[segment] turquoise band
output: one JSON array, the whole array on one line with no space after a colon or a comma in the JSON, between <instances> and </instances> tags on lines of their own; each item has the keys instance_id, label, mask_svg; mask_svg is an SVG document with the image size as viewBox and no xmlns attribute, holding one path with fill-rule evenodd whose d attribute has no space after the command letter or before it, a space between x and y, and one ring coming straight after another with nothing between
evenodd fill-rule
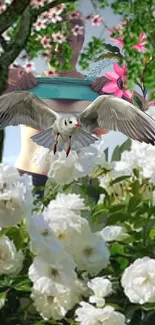
<instances>
[{"instance_id":1,"label":"turquoise band","mask_svg":"<svg viewBox=\"0 0 155 325\"><path fill-rule=\"evenodd\" d=\"M90 86L93 81L93 79L89 80L85 79L69 78L54 78L42 77L38 77L37 79L38 81L38 85L33 88L29 90L29 92L34 94L41 98L45 99L63 99L84 100L88 100L92 101L96 99L99 95L95 92L94 92Z\"/></svg>"}]
</instances>

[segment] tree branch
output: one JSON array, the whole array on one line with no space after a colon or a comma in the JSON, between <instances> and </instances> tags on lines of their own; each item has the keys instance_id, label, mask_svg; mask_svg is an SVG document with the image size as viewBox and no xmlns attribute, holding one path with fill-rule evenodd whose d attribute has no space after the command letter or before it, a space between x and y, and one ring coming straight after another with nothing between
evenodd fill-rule
<instances>
[{"instance_id":1,"label":"tree branch","mask_svg":"<svg viewBox=\"0 0 155 325\"><path fill-rule=\"evenodd\" d=\"M0 15L0 34L1 34L11 26L20 16L29 4L31 0L14 0L10 6Z\"/></svg>"},{"instance_id":2,"label":"tree branch","mask_svg":"<svg viewBox=\"0 0 155 325\"><path fill-rule=\"evenodd\" d=\"M1 34L0 36L0 43L3 49L3 50L7 50L8 43L7 42Z\"/></svg>"},{"instance_id":3,"label":"tree branch","mask_svg":"<svg viewBox=\"0 0 155 325\"><path fill-rule=\"evenodd\" d=\"M0 91L2 92L6 89L7 85L8 75L8 70L10 65L16 58L19 55L23 48L25 44L26 43L31 31L32 21L31 11L30 7L27 7L22 16L20 20L20 22L18 30L14 38L8 45L7 51L2 54L0 58Z\"/></svg>"}]
</instances>

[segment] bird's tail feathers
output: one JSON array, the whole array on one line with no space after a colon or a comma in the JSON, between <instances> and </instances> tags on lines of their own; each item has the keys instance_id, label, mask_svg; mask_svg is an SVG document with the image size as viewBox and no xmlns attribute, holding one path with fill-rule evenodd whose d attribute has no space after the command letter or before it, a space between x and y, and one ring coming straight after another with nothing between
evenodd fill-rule
<instances>
[{"instance_id":1,"label":"bird's tail feathers","mask_svg":"<svg viewBox=\"0 0 155 325\"><path fill-rule=\"evenodd\" d=\"M40 146L42 146L51 150L52 150L56 140L55 141L55 136L53 132L52 131L52 127L51 127L46 130L34 135L34 136L31 137L32 141L33 141L39 145Z\"/></svg>"},{"instance_id":2,"label":"bird's tail feathers","mask_svg":"<svg viewBox=\"0 0 155 325\"><path fill-rule=\"evenodd\" d=\"M78 128L77 132L75 132L72 136L72 141L71 139L72 144L72 148L73 150L77 150L83 148L83 147L87 147L91 144L92 144L99 140L98 139L82 129L83 128Z\"/></svg>"}]
</instances>

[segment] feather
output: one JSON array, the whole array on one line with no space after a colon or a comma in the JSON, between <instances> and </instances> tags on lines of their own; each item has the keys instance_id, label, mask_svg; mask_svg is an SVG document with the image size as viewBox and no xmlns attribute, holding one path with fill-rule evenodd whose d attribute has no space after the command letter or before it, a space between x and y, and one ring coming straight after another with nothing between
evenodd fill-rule
<instances>
[{"instance_id":1,"label":"feather","mask_svg":"<svg viewBox=\"0 0 155 325\"><path fill-rule=\"evenodd\" d=\"M56 141L55 139L55 135L52 132L52 128L50 128L48 129L32 136L31 139L40 146L42 146L51 150L52 152L53 148L53 147Z\"/></svg>"},{"instance_id":2,"label":"feather","mask_svg":"<svg viewBox=\"0 0 155 325\"><path fill-rule=\"evenodd\" d=\"M92 144L99 140L93 136L85 131L81 128L78 128L76 132L72 135L71 140L71 147L73 150L77 150L83 148L83 147L87 147L91 144Z\"/></svg>"}]
</instances>

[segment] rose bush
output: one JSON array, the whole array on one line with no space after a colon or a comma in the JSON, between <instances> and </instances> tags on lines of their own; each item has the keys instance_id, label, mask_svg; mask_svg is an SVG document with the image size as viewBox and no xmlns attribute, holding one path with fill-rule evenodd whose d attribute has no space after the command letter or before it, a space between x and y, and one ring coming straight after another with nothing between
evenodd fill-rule
<instances>
[{"instance_id":1,"label":"rose bush","mask_svg":"<svg viewBox=\"0 0 155 325\"><path fill-rule=\"evenodd\" d=\"M1 186L0 199L2 200L4 193L9 197L10 189L18 187L22 189L18 195L19 206L26 207L19 212L19 207L13 206L14 215L9 214L5 207L0 212L1 227L0 237L0 318L3 325L26 324L39 325L48 324L71 324L105 325L146 324L150 325L154 314L155 290L155 214L154 195L155 191L154 172L151 159L154 154L152 147L148 146L146 159L140 160L139 151L144 159L147 146L136 142L132 142L130 151L122 152L120 161L107 162L105 153L101 153L98 146L89 150L99 150L100 157L97 153L91 164L87 149L85 158L82 164L84 171L89 162L88 175L77 174L76 179L65 180L62 173L63 182L57 182L57 176L53 174L45 188L45 197L39 200L32 190L30 176L19 177L18 172L15 168L4 163L0 165L0 174ZM76 154L77 163L84 152ZM57 167L63 162L58 157ZM151 171L149 175L144 172L146 168ZM49 164L53 162L53 157L49 157ZM128 161L123 159L128 154ZM19 217L15 219L16 211ZM40 162L43 157L41 152Z\"/></svg>"}]
</instances>

